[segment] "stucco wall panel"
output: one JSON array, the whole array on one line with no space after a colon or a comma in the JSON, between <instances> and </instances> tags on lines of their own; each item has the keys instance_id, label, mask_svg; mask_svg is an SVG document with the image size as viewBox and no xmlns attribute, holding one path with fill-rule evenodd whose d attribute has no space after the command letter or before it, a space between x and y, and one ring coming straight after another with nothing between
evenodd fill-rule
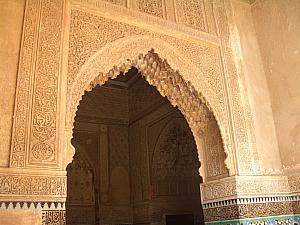
<instances>
[{"instance_id":1,"label":"stucco wall panel","mask_svg":"<svg viewBox=\"0 0 300 225\"><path fill-rule=\"evenodd\" d=\"M300 2L297 0L289 0L285 1L275 0L271 1L263 0L257 0L252 6L253 19L264 65L264 68L270 92L271 102L274 118L277 136L282 162L285 168L300 167L300 103L299 99L300 95L300 21Z\"/></svg>"}]
</instances>

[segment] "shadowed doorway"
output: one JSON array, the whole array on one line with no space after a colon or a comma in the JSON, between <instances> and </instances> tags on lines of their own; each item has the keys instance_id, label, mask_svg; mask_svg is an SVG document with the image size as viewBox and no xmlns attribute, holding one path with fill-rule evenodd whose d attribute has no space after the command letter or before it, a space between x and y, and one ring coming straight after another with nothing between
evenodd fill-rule
<instances>
[{"instance_id":1,"label":"shadowed doorway","mask_svg":"<svg viewBox=\"0 0 300 225\"><path fill-rule=\"evenodd\" d=\"M67 168L68 177L67 216L67 224L77 225L90 224L163 224L172 225L203 224L203 213L201 205L199 186L201 179L198 172L200 165L198 158L196 144L187 122L179 110L171 105L167 99L161 96L157 90L146 82L136 69L132 68L128 73L119 75L116 79L107 81L104 85L95 87L91 92L86 92L81 101L76 114L72 142L76 150L74 158Z\"/></svg>"}]
</instances>

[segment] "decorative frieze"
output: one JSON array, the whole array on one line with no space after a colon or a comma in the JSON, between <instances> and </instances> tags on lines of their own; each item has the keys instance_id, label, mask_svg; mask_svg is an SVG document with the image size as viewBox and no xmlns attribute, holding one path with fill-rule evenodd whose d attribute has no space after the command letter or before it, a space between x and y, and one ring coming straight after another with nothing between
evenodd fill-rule
<instances>
[{"instance_id":1,"label":"decorative frieze","mask_svg":"<svg viewBox=\"0 0 300 225\"><path fill-rule=\"evenodd\" d=\"M288 180L287 176L237 176L235 177L230 177L208 182L201 184L201 190L202 202L205 203L222 200L231 199L236 197L259 196L266 196L279 195L277 196L286 195L290 195L292 192ZM299 184L297 184L298 190L299 188Z\"/></svg>"},{"instance_id":2,"label":"decorative frieze","mask_svg":"<svg viewBox=\"0 0 300 225\"><path fill-rule=\"evenodd\" d=\"M299 225L300 223L300 217L298 216L291 215L287 215L285 216L265 217L256 218L252 219L244 219L232 220L220 221L208 222L204 224L211 225Z\"/></svg>"},{"instance_id":3,"label":"decorative frieze","mask_svg":"<svg viewBox=\"0 0 300 225\"><path fill-rule=\"evenodd\" d=\"M65 202L45 202L33 201L35 202L29 201L0 201L0 210L43 210L57 210L62 211L60 210L65 210Z\"/></svg>"},{"instance_id":4,"label":"decorative frieze","mask_svg":"<svg viewBox=\"0 0 300 225\"><path fill-rule=\"evenodd\" d=\"M66 196L66 175L52 175L46 174L40 175L36 175L29 173L7 173L4 171L0 173L0 200L4 200L4 201L13 199L18 200L34 199L44 201L52 200L59 201L65 200Z\"/></svg>"},{"instance_id":5,"label":"decorative frieze","mask_svg":"<svg viewBox=\"0 0 300 225\"><path fill-rule=\"evenodd\" d=\"M294 201L290 201L272 202L257 203L239 204L232 204L225 206L210 208L205 208L204 211L205 222L216 221L222 221L238 219L253 218L257 218L273 216L287 215L291 215L296 214L293 208L293 204L299 204L299 200Z\"/></svg>"}]
</instances>

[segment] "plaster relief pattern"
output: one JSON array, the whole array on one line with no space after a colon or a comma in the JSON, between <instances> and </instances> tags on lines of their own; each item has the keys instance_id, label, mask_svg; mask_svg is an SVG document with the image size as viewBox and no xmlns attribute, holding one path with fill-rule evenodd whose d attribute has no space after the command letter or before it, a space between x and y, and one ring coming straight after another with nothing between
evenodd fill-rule
<instances>
[{"instance_id":1,"label":"plaster relief pattern","mask_svg":"<svg viewBox=\"0 0 300 225\"><path fill-rule=\"evenodd\" d=\"M21 137L13 137L13 142L11 156L11 167L25 167L25 158L26 146L30 145L27 154L29 158L29 164L53 163L57 164L57 153L55 148L56 142L56 119L57 107L58 85L58 77L60 57L60 40L62 21L62 2L53 0L38 2L41 6L31 5L38 1L28 1L28 13L25 21L25 25L33 37L28 39L24 35L23 53L28 49L26 44L32 43L28 50L32 56L36 56L36 61L27 61L29 70L24 66L20 66L19 74L23 74L28 76L27 81L21 80L18 89L20 89L27 95L18 94L17 97L19 103L21 101L26 104L29 104L29 96L34 99L31 107L32 115L30 116L26 112L27 107L23 106L24 111L19 111L17 106L16 111L17 118L22 118L23 125L18 126L18 119L15 120L15 134L23 136ZM26 126L28 120L31 125L31 133L26 135ZM41 33L35 39L35 32ZM22 87L23 83L28 84L27 87ZM44 151L42 154L36 153L40 150ZM36 41L36 46L33 45L34 40ZM22 147L19 143L23 142ZM21 65L25 62L21 61ZM22 131L17 129L24 129ZM32 9L29 7L35 7Z\"/></svg>"},{"instance_id":2,"label":"plaster relief pattern","mask_svg":"<svg viewBox=\"0 0 300 225\"><path fill-rule=\"evenodd\" d=\"M70 88L76 78L78 72L85 62L94 54L100 49L108 43L128 35L133 35L140 34L146 32L141 32L141 29L124 24L120 27L120 22L112 21L108 24L106 19L98 16L76 10L72 10L71 13L70 40L70 45L68 67L68 87Z\"/></svg>"},{"instance_id":3,"label":"plaster relief pattern","mask_svg":"<svg viewBox=\"0 0 300 225\"><path fill-rule=\"evenodd\" d=\"M25 17L24 24L24 30L22 42L22 49L20 54L20 58L18 76L16 96L15 117L13 127L13 134L12 141L11 154L10 167L25 167L25 159L27 148L28 143L27 139L27 132L28 120L30 105L32 78L31 74L33 73L32 62L35 58L35 49L36 47L35 42L37 37L36 33L38 17L38 7L40 3L39 1L28 1L26 7Z\"/></svg>"},{"instance_id":4,"label":"plaster relief pattern","mask_svg":"<svg viewBox=\"0 0 300 225\"><path fill-rule=\"evenodd\" d=\"M211 46L201 43L196 43L184 41L179 39L168 36L158 36L163 40L165 40L181 52L192 64L197 70L190 69L191 73L188 75L194 79L198 79L202 82L194 82L201 91L208 101L217 117L221 127L224 126L223 121L228 120L226 113L227 102L225 90L226 85L224 79L225 73L222 67L222 57L220 53L220 48L217 46Z\"/></svg>"},{"instance_id":5,"label":"plaster relief pattern","mask_svg":"<svg viewBox=\"0 0 300 225\"><path fill-rule=\"evenodd\" d=\"M189 0L188 2L184 0L175 0L177 22L194 28L205 32L207 31L207 27L205 17L204 4L203 0Z\"/></svg>"},{"instance_id":6,"label":"plaster relief pattern","mask_svg":"<svg viewBox=\"0 0 300 225\"><path fill-rule=\"evenodd\" d=\"M37 154L33 154L30 150L29 158L29 164L38 164L42 161L44 166L48 162L57 164L56 135L56 128L57 124L56 119L57 115L58 87L59 76L60 54L60 43L62 27L62 16L63 2L59 0L48 0L42 2L41 8L40 33L38 42L36 68L35 75L34 92L33 96L34 100L32 108L33 109L32 122L32 128L30 140L30 149L35 148L38 144L38 148L46 153L36 158Z\"/></svg>"},{"instance_id":7,"label":"plaster relief pattern","mask_svg":"<svg viewBox=\"0 0 300 225\"><path fill-rule=\"evenodd\" d=\"M145 13L155 16L159 17L163 17L163 1L165 0L135 0L138 2L136 3L138 6L138 10Z\"/></svg>"},{"instance_id":8,"label":"plaster relief pattern","mask_svg":"<svg viewBox=\"0 0 300 225\"><path fill-rule=\"evenodd\" d=\"M295 205L299 204L298 201L287 201L283 200L280 202L253 202L249 204L244 203L235 205L226 205L212 208L208 208L204 209L205 221L210 222L208 221L225 220L239 219L254 218L261 218L256 220L249 224L270 224L265 222L269 220L273 221L273 219L267 217L277 216L297 214L297 210L296 212L294 206ZM270 223L271 224L295 224L289 219L281 218L277 218L277 223ZM232 202L236 202L238 200L233 198ZM247 224L249 223L242 223Z\"/></svg>"},{"instance_id":9,"label":"plaster relief pattern","mask_svg":"<svg viewBox=\"0 0 300 225\"><path fill-rule=\"evenodd\" d=\"M250 135L254 133L249 129L252 129L251 124L252 124L251 117L246 113L250 112L248 103L246 99L242 97L241 85L239 80L241 79L238 74L234 62L234 58L231 47L231 42L230 29L228 24L229 20L226 13L229 9L226 6L226 2L222 0L217 0L215 7L215 15L217 27L218 34L221 40L221 47L222 55L224 62L224 68L226 72L226 81L228 89L228 96L231 108L235 130L235 141L238 151L237 155L239 168L238 169L240 174L248 174L259 173L259 168L257 156L256 147L253 137Z\"/></svg>"},{"instance_id":10,"label":"plaster relief pattern","mask_svg":"<svg viewBox=\"0 0 300 225\"><path fill-rule=\"evenodd\" d=\"M31 151L31 154L34 159L41 162L46 161L53 161L54 159L55 151L54 153L54 148L49 145L45 143L38 143L34 145Z\"/></svg>"},{"instance_id":11,"label":"plaster relief pattern","mask_svg":"<svg viewBox=\"0 0 300 225\"><path fill-rule=\"evenodd\" d=\"M65 216L66 218L66 212L63 210L46 210L42 212L42 225L65 225L66 223Z\"/></svg>"},{"instance_id":12,"label":"plaster relief pattern","mask_svg":"<svg viewBox=\"0 0 300 225\"><path fill-rule=\"evenodd\" d=\"M1 174L0 179L0 198L6 195L25 196L33 196L40 197L46 199L50 196L53 198L64 198L66 195L66 177L50 176L38 176L19 174L21 175L9 175Z\"/></svg>"},{"instance_id":13,"label":"plaster relief pattern","mask_svg":"<svg viewBox=\"0 0 300 225\"><path fill-rule=\"evenodd\" d=\"M201 185L201 194L203 202L207 202L211 201L215 199L228 199L237 196L263 196L270 195L268 196L277 195L288 195L292 193L295 194L298 192L292 192L293 188L291 187L298 187L300 183L298 179L294 184L290 185L288 178L283 176L261 176L257 177L253 176L247 176L245 177L232 177L220 179L216 181L206 182Z\"/></svg>"},{"instance_id":14,"label":"plaster relief pattern","mask_svg":"<svg viewBox=\"0 0 300 225\"><path fill-rule=\"evenodd\" d=\"M178 106L179 108L186 117L192 127L195 126L199 132L203 132L204 127L208 120L212 115L207 108L202 102L206 102L204 98L195 89L190 82L185 83L179 73L172 70L165 60L163 61L159 58L157 54L149 51L146 56L140 55L138 59L133 61L128 61L119 68L115 67L112 69L105 75L101 73L91 82L87 90L90 90L98 84L103 84L109 77L114 78L120 73L131 68L131 65L135 65L139 69L144 69L140 72L145 76L147 81L152 85L156 86L161 95L167 97L173 106ZM71 103L73 115L75 114L75 106L79 98L81 97L79 87L78 92L80 93L72 92L78 96L72 100ZM148 60L156 68L151 70L151 68L144 66L148 64ZM231 154L228 150L226 154ZM78 81L77 85L82 84ZM82 75L80 79L85 78ZM92 76L89 72L88 76ZM157 76L160 72L161 76ZM192 101L187 100L192 98ZM158 70L159 73L154 70ZM83 84L87 82L85 80ZM73 120L69 120L70 123ZM173 87L174 84L176 88ZM74 117L69 117L70 119Z\"/></svg>"},{"instance_id":15,"label":"plaster relief pattern","mask_svg":"<svg viewBox=\"0 0 300 225\"><path fill-rule=\"evenodd\" d=\"M211 120L208 125L206 130L204 133L204 148L203 150L205 155L206 171L206 176L208 180L217 179L221 177L219 176L228 176L228 170L225 165L224 162L226 157L223 146L222 140L218 126L215 120Z\"/></svg>"},{"instance_id":16,"label":"plaster relief pattern","mask_svg":"<svg viewBox=\"0 0 300 225\"><path fill-rule=\"evenodd\" d=\"M127 0L104 0L104 1L118 5L125 6L125 8L127 4Z\"/></svg>"},{"instance_id":17,"label":"plaster relief pattern","mask_svg":"<svg viewBox=\"0 0 300 225\"><path fill-rule=\"evenodd\" d=\"M69 84L72 85L78 74L76 74L80 69L84 63L88 62L88 58L94 54L105 45L119 38L136 34L143 35L147 34L154 38L157 37L171 44L174 49L178 50L189 59L199 72L190 74L191 77L201 77L201 82L197 83L199 87L207 97L212 107L220 119L220 123L227 118L224 114L226 99L225 101L223 72L221 66L221 58L218 47L201 43L195 43L175 38L170 36L153 33L143 29L93 15L73 10L72 13L73 17L71 23L71 40L69 56L69 72L68 74ZM98 29L97 34L94 34L87 26L83 26L80 24L90 24Z\"/></svg>"}]
</instances>

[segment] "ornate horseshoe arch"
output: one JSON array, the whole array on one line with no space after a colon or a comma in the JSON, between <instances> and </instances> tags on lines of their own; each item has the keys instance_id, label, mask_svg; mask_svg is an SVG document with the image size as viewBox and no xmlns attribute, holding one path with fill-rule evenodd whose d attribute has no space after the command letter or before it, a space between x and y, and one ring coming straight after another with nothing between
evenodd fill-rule
<instances>
[{"instance_id":1,"label":"ornate horseshoe arch","mask_svg":"<svg viewBox=\"0 0 300 225\"><path fill-rule=\"evenodd\" d=\"M204 97L203 95L188 79L191 75L191 71L199 71L190 61L185 58L172 46L160 39L147 36L129 36L108 44L89 59L81 69L76 78L74 83L70 89L70 93L67 107L66 132L67 142L71 143L73 124L78 105L85 91L90 91L97 85L103 85L109 78L114 79L121 73L125 73L132 67L136 67L143 77L147 80L150 85L155 86L162 96L167 97L173 106L177 106L187 120L191 128L196 139L201 136L207 124L211 118L215 118L218 124L223 142L224 149L227 156L225 162L230 174L234 172L234 166L231 146L229 138L227 123L221 119L224 116L220 114L215 114L214 110L208 102L209 96Z\"/></svg>"}]
</instances>

